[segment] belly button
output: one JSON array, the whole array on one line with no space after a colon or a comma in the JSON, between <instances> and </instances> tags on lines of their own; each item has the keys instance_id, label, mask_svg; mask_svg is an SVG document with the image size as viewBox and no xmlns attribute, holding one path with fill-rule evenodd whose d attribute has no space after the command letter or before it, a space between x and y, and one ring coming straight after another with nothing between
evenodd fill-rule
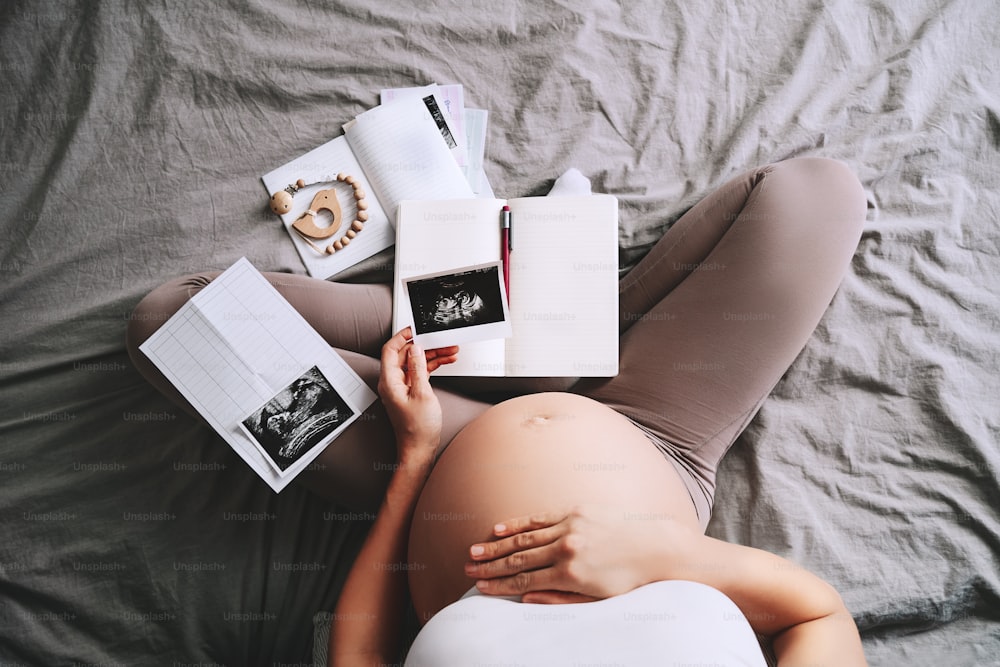
<instances>
[{"instance_id":1,"label":"belly button","mask_svg":"<svg viewBox=\"0 0 1000 667\"><path fill-rule=\"evenodd\" d=\"M547 415L535 415L526 419L524 423L525 425L530 426L544 425L549 421L550 417Z\"/></svg>"}]
</instances>

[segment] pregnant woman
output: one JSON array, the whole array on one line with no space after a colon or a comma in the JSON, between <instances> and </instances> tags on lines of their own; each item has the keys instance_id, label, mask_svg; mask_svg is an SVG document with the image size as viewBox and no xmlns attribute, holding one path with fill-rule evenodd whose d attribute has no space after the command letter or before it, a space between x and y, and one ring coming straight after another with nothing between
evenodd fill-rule
<instances>
[{"instance_id":1,"label":"pregnant woman","mask_svg":"<svg viewBox=\"0 0 1000 667\"><path fill-rule=\"evenodd\" d=\"M613 378L573 380L455 379L429 382L429 373L462 353L456 348L418 351L406 329L390 337L391 293L389 286L340 284L277 273L267 277L369 384L377 384L382 401L327 449L308 482L315 491L342 503L381 508L340 595L331 633L331 665L372 665L398 662L407 593L423 626L406 660L411 665L539 664L764 664L757 636L773 650L779 664L865 665L857 629L836 591L818 577L772 554L706 537L719 462L805 344L837 289L859 239L866 212L865 196L855 176L839 162L805 158L765 166L735 178L684 214L620 284L620 374ZM139 306L128 336L134 363L162 391L182 405L184 401L136 349L141 342L214 274L181 278L153 291Z\"/></svg>"}]
</instances>

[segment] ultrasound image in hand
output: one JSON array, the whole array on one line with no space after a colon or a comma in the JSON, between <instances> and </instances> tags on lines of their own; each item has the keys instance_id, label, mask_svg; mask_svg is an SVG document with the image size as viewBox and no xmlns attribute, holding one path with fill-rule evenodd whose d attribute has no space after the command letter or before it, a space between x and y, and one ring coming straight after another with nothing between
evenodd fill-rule
<instances>
[{"instance_id":1,"label":"ultrasound image in hand","mask_svg":"<svg viewBox=\"0 0 1000 667\"><path fill-rule=\"evenodd\" d=\"M413 312L415 333L422 334L505 321L502 298L498 285L497 266L491 266L451 274L408 281L407 287Z\"/></svg>"}]
</instances>

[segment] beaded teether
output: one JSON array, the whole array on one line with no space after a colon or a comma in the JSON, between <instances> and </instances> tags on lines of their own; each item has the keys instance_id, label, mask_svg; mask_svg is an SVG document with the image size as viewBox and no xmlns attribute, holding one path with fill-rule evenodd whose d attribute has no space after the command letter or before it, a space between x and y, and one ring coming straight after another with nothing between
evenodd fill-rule
<instances>
[{"instance_id":1,"label":"beaded teether","mask_svg":"<svg viewBox=\"0 0 1000 667\"><path fill-rule=\"evenodd\" d=\"M359 181L354 176L338 173L335 179L352 187L357 209L356 217L345 234L323 250L309 239L325 239L334 235L342 225L343 215L334 188L321 190L315 195L307 211L300 216L291 226L309 246L320 253L331 254L346 247L364 227L364 223L368 220L367 204L365 200L366 194ZM294 196L298 190L307 187L303 179L298 179L295 183L275 193L270 200L271 210L280 216L291 211ZM315 222L315 215L324 210L330 212L333 218L331 224L325 228L318 227Z\"/></svg>"}]
</instances>

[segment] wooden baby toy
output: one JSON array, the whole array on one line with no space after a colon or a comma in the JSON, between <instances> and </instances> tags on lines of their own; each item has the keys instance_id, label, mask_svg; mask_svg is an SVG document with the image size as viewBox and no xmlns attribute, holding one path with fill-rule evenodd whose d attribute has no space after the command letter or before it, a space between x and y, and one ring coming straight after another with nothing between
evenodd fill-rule
<instances>
[{"instance_id":1,"label":"wooden baby toy","mask_svg":"<svg viewBox=\"0 0 1000 667\"><path fill-rule=\"evenodd\" d=\"M361 230L368 219L366 196L359 180L352 176L339 172L335 179L352 187L357 209L357 216L345 234L323 250L313 243L310 239L326 239L337 233L343 223L343 215L335 188L324 189L316 193L307 211L300 216L291 226L309 246L321 253L331 254L348 246ZM307 186L302 178L295 183L273 194L270 200L270 208L275 214L282 215L291 211L295 192ZM318 213L325 210L331 213L332 221L329 226L322 228L317 226L315 218Z\"/></svg>"}]
</instances>

